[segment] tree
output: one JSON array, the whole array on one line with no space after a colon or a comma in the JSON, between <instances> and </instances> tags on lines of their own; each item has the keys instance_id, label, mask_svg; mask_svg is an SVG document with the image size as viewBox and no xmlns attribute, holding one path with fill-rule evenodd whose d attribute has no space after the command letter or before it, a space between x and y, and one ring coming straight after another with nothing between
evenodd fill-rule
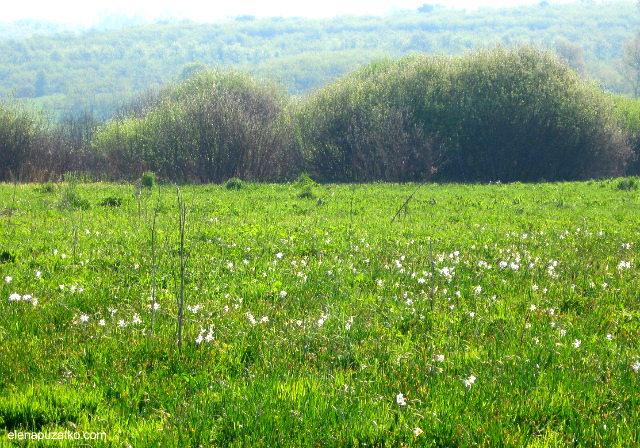
<instances>
[{"instance_id":1,"label":"tree","mask_svg":"<svg viewBox=\"0 0 640 448\"><path fill-rule=\"evenodd\" d=\"M38 71L34 85L35 95L35 97L40 97L45 95L46 93L46 89L47 85L46 78L45 74L43 70L39 70L41 71Z\"/></svg>"},{"instance_id":2,"label":"tree","mask_svg":"<svg viewBox=\"0 0 640 448\"><path fill-rule=\"evenodd\" d=\"M634 97L637 99L640 92L640 32L633 39L629 40L624 43L624 52L622 70L622 74L633 89Z\"/></svg>"},{"instance_id":3,"label":"tree","mask_svg":"<svg viewBox=\"0 0 640 448\"><path fill-rule=\"evenodd\" d=\"M575 71L580 74L584 74L586 71L586 64L584 56L584 49L580 46L572 42L565 39L557 41L555 48L557 54L566 61L569 66Z\"/></svg>"}]
</instances>

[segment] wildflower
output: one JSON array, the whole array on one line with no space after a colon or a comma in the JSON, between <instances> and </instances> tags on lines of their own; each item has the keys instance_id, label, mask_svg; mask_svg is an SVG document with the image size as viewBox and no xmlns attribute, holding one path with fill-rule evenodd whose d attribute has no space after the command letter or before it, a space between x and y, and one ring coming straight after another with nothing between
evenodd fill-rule
<instances>
[{"instance_id":1,"label":"wildflower","mask_svg":"<svg viewBox=\"0 0 640 448\"><path fill-rule=\"evenodd\" d=\"M566 335L566 330L562 329L560 329L559 332L560 336L563 337Z\"/></svg>"},{"instance_id":2,"label":"wildflower","mask_svg":"<svg viewBox=\"0 0 640 448\"><path fill-rule=\"evenodd\" d=\"M402 393L398 393L396 397L396 401L398 405L403 406L404 406L407 404Z\"/></svg>"},{"instance_id":3,"label":"wildflower","mask_svg":"<svg viewBox=\"0 0 640 448\"><path fill-rule=\"evenodd\" d=\"M608 334L607 333L606 338L608 341L612 341L613 337L612 338L612 334Z\"/></svg>"},{"instance_id":4,"label":"wildflower","mask_svg":"<svg viewBox=\"0 0 640 448\"><path fill-rule=\"evenodd\" d=\"M577 339L572 343L572 344L576 349L580 347L581 343L581 340Z\"/></svg>"},{"instance_id":5,"label":"wildflower","mask_svg":"<svg viewBox=\"0 0 640 448\"><path fill-rule=\"evenodd\" d=\"M101 326L105 326L106 324L106 323L104 319L100 319L98 323Z\"/></svg>"},{"instance_id":6,"label":"wildflower","mask_svg":"<svg viewBox=\"0 0 640 448\"><path fill-rule=\"evenodd\" d=\"M132 324L138 324L142 323L142 321L139 316L138 314L134 314L133 318L132 319Z\"/></svg>"},{"instance_id":7,"label":"wildflower","mask_svg":"<svg viewBox=\"0 0 640 448\"><path fill-rule=\"evenodd\" d=\"M469 312L469 316L472 318L476 317L475 316L475 312Z\"/></svg>"},{"instance_id":8,"label":"wildflower","mask_svg":"<svg viewBox=\"0 0 640 448\"><path fill-rule=\"evenodd\" d=\"M11 283L12 279L12 277L10 276L6 276L5 278L5 282L7 283Z\"/></svg>"},{"instance_id":9,"label":"wildflower","mask_svg":"<svg viewBox=\"0 0 640 448\"><path fill-rule=\"evenodd\" d=\"M553 316L555 314L555 310L554 308L550 308L548 312L549 312L549 315Z\"/></svg>"},{"instance_id":10,"label":"wildflower","mask_svg":"<svg viewBox=\"0 0 640 448\"><path fill-rule=\"evenodd\" d=\"M20 301L22 297L21 296L21 295L16 293L13 293L9 296L9 300L12 301Z\"/></svg>"},{"instance_id":11,"label":"wildflower","mask_svg":"<svg viewBox=\"0 0 640 448\"><path fill-rule=\"evenodd\" d=\"M85 314L81 314L80 319L80 321L85 323L89 321L89 316Z\"/></svg>"},{"instance_id":12,"label":"wildflower","mask_svg":"<svg viewBox=\"0 0 640 448\"><path fill-rule=\"evenodd\" d=\"M640 361L636 361L633 365L632 363L632 367L636 373L637 372L640 371Z\"/></svg>"},{"instance_id":13,"label":"wildflower","mask_svg":"<svg viewBox=\"0 0 640 448\"><path fill-rule=\"evenodd\" d=\"M475 383L476 377L473 375L469 376L471 377L462 380L465 386L468 387Z\"/></svg>"},{"instance_id":14,"label":"wildflower","mask_svg":"<svg viewBox=\"0 0 640 448\"><path fill-rule=\"evenodd\" d=\"M422 428L416 427L413 431L414 436L417 437L423 434L423 430L420 429Z\"/></svg>"},{"instance_id":15,"label":"wildflower","mask_svg":"<svg viewBox=\"0 0 640 448\"><path fill-rule=\"evenodd\" d=\"M532 289L533 291L537 291L539 288L537 284L533 284L535 285L532 285Z\"/></svg>"},{"instance_id":16,"label":"wildflower","mask_svg":"<svg viewBox=\"0 0 640 448\"><path fill-rule=\"evenodd\" d=\"M40 278L42 274L41 271L37 270L39 271L36 271L35 276L38 278Z\"/></svg>"},{"instance_id":17,"label":"wildflower","mask_svg":"<svg viewBox=\"0 0 640 448\"><path fill-rule=\"evenodd\" d=\"M536 311L537 308L535 304L532 304L529 309L529 310L533 312Z\"/></svg>"},{"instance_id":18,"label":"wildflower","mask_svg":"<svg viewBox=\"0 0 640 448\"><path fill-rule=\"evenodd\" d=\"M127 322L123 319L120 319L117 324L119 328L125 328L127 326Z\"/></svg>"},{"instance_id":19,"label":"wildflower","mask_svg":"<svg viewBox=\"0 0 640 448\"><path fill-rule=\"evenodd\" d=\"M197 344L201 344L203 340L202 332L200 332L198 336L195 340L195 341Z\"/></svg>"},{"instance_id":20,"label":"wildflower","mask_svg":"<svg viewBox=\"0 0 640 448\"><path fill-rule=\"evenodd\" d=\"M280 252L276 254L276 258L281 259L283 257L283 253Z\"/></svg>"},{"instance_id":21,"label":"wildflower","mask_svg":"<svg viewBox=\"0 0 640 448\"><path fill-rule=\"evenodd\" d=\"M618 270L626 269L630 269L631 267L631 263L628 261L621 261L618 266Z\"/></svg>"},{"instance_id":22,"label":"wildflower","mask_svg":"<svg viewBox=\"0 0 640 448\"><path fill-rule=\"evenodd\" d=\"M263 316L260 321L261 323L265 323L269 321L267 320L269 320L267 316Z\"/></svg>"},{"instance_id":23,"label":"wildflower","mask_svg":"<svg viewBox=\"0 0 640 448\"><path fill-rule=\"evenodd\" d=\"M478 285L474 289L474 293L476 294L480 294L482 291L482 287Z\"/></svg>"},{"instance_id":24,"label":"wildflower","mask_svg":"<svg viewBox=\"0 0 640 448\"><path fill-rule=\"evenodd\" d=\"M443 356L445 355L439 354L441 355L436 355L435 359L436 361L441 363L444 362L445 357Z\"/></svg>"},{"instance_id":25,"label":"wildflower","mask_svg":"<svg viewBox=\"0 0 640 448\"><path fill-rule=\"evenodd\" d=\"M213 330L210 328L208 333L207 334L205 338L206 342L210 343L214 338L213 334Z\"/></svg>"},{"instance_id":26,"label":"wildflower","mask_svg":"<svg viewBox=\"0 0 640 448\"><path fill-rule=\"evenodd\" d=\"M283 298L287 296L287 292L283 290L280 293L280 297Z\"/></svg>"}]
</instances>

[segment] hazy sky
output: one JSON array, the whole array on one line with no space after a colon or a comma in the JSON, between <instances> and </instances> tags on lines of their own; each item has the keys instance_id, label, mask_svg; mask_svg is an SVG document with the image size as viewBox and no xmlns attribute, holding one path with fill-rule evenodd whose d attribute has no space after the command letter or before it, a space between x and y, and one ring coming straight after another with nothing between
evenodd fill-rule
<instances>
[{"instance_id":1,"label":"hazy sky","mask_svg":"<svg viewBox=\"0 0 640 448\"><path fill-rule=\"evenodd\" d=\"M440 4L450 7L474 9L480 6L514 6L518 4L537 3L541 0L369 0L357 0L353 1L339 0L294 0L148 0L10 0L3 3L0 21L10 21L27 17L48 19L66 22L92 24L100 14L106 10L113 12L122 11L129 15L139 14L146 18L160 17L165 10L175 16L187 18L196 21L212 21L242 14L254 15L258 17L273 16L290 16L327 17L348 13L362 14L366 13L377 14L388 12L395 7L415 9L424 3ZM558 3L563 0L553 0Z\"/></svg>"}]
</instances>

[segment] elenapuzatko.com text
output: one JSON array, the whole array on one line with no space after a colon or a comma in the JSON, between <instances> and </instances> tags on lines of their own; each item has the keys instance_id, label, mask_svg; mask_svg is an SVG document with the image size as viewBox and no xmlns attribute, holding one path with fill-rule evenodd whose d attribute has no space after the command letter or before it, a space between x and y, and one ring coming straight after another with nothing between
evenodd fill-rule
<instances>
[{"instance_id":1,"label":"elenapuzatko.com text","mask_svg":"<svg viewBox=\"0 0 640 448\"><path fill-rule=\"evenodd\" d=\"M29 432L15 431L15 430L8 433L7 437L11 440L77 440L81 441L96 440L107 441L106 433L92 432L73 432L69 431L49 432Z\"/></svg>"}]
</instances>

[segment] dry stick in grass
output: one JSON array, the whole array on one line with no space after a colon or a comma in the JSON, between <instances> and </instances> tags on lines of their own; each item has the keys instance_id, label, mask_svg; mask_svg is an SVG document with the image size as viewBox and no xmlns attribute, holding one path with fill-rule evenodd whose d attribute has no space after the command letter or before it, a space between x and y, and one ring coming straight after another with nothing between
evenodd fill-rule
<instances>
[{"instance_id":1,"label":"dry stick in grass","mask_svg":"<svg viewBox=\"0 0 640 448\"><path fill-rule=\"evenodd\" d=\"M434 304L434 292L435 272L435 268L433 256L433 244L431 239L429 240L430 246L430 250L431 272L431 292L430 296L431 300L431 310L433 310Z\"/></svg>"},{"instance_id":2,"label":"dry stick in grass","mask_svg":"<svg viewBox=\"0 0 640 448\"><path fill-rule=\"evenodd\" d=\"M413 197L421 187L424 184L420 184L417 188L407 199L397 211L393 218L392 217L391 223L393 223L402 210L405 209L408 204Z\"/></svg>"},{"instance_id":3,"label":"dry stick in grass","mask_svg":"<svg viewBox=\"0 0 640 448\"><path fill-rule=\"evenodd\" d=\"M184 297L184 274L185 270L184 255L184 240L186 216L186 207L183 201L180 190L177 186L177 192L179 208L179 215L180 223L179 221L180 235L180 292L179 299L178 322L178 348L181 352L182 344L183 313Z\"/></svg>"},{"instance_id":4,"label":"dry stick in grass","mask_svg":"<svg viewBox=\"0 0 640 448\"><path fill-rule=\"evenodd\" d=\"M151 321L150 328L150 339L154 338L153 337L153 330L156 307L156 291L157 269L155 247L155 233L157 217L160 203L160 188L158 185L158 198L154 214L153 222L151 232L152 267L153 272L152 287Z\"/></svg>"}]
</instances>

